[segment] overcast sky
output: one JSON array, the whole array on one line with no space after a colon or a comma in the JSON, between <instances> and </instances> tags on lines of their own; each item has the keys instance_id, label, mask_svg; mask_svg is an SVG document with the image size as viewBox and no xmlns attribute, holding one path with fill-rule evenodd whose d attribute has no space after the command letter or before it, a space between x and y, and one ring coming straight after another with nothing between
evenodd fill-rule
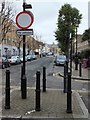
<instances>
[{"instance_id":1,"label":"overcast sky","mask_svg":"<svg viewBox=\"0 0 90 120\"><path fill-rule=\"evenodd\" d=\"M56 44L54 34L55 30L56 32L56 27L58 26L56 26L58 15L58 11L60 10L61 6L65 4L66 3L72 4L71 5L72 7L76 7L79 10L83 17L80 25L78 29L78 33L81 34L88 28L88 0L68 0L68 3L67 0L26 0L26 1L27 4L31 4L32 5L32 9L31 10L34 16L34 22L32 26L30 27L34 29L34 34L38 36L41 40L42 41L46 43L50 43L48 44L55 42ZM22 6L23 0L11 0L9 1L13 1L15 6L15 9L17 9L17 13L21 11L22 11Z\"/></svg>"}]
</instances>

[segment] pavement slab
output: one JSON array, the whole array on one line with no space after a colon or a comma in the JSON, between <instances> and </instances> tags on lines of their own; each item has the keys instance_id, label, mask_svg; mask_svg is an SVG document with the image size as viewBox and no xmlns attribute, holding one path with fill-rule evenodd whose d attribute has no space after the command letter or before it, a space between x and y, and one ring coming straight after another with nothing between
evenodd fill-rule
<instances>
[{"instance_id":1,"label":"pavement slab","mask_svg":"<svg viewBox=\"0 0 90 120\"><path fill-rule=\"evenodd\" d=\"M64 91L63 90L55 89L47 89L46 93L41 91L41 111L37 112L36 110L35 112L35 89L33 88L28 88L27 93L28 93L27 95L27 99L21 99L21 91L18 89L13 90L11 93L11 105L10 103L11 109L5 109L4 107L5 103L4 101L6 100L3 100L2 105L2 117L6 117L6 118L10 117L21 118L19 117L26 118L61 118L59 119L63 118L63 120L66 118L70 118L69 119L70 120L71 117L72 119L77 118L88 118L87 113L84 112L82 108L82 106L80 106L80 104L78 100L76 93L77 95L77 93L73 91L72 94L72 105L73 113L68 113L66 112L67 106L67 94L62 92Z\"/></svg>"},{"instance_id":2,"label":"pavement slab","mask_svg":"<svg viewBox=\"0 0 90 120\"><path fill-rule=\"evenodd\" d=\"M3 96L2 101L2 107L1 109L2 115L0 115L2 119L3 120L90 120L90 114L88 114L88 111L80 96L77 91L72 90L72 113L68 113L66 112L67 106L67 93L63 93L63 79L59 78L61 77L56 77L58 72L62 72L60 71L60 67L54 66L52 68L52 63L49 68L47 70L47 87L46 92L42 92L42 83L41 86L41 111L37 112L36 110L35 112L35 87L32 88L30 87L27 88L27 99L21 99L21 92L20 88L18 88L14 87L11 91L11 100L10 105L11 109L7 109L7 110L3 107L5 107L5 99ZM74 73L76 77L77 72L78 71L74 72ZM86 68L85 71L87 72ZM85 74L84 74L84 75L88 76Z\"/></svg>"}]
</instances>

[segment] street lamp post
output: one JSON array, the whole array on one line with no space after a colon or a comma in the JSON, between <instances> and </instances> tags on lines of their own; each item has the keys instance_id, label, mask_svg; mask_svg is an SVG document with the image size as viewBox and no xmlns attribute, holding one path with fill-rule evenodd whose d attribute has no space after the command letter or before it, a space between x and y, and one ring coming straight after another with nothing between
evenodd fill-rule
<instances>
[{"instance_id":1,"label":"street lamp post","mask_svg":"<svg viewBox=\"0 0 90 120\"><path fill-rule=\"evenodd\" d=\"M71 33L70 36L71 34L70 39L70 47L71 45L70 50L70 70L72 76L72 39L73 37Z\"/></svg>"},{"instance_id":2,"label":"street lamp post","mask_svg":"<svg viewBox=\"0 0 90 120\"><path fill-rule=\"evenodd\" d=\"M78 61L77 48L77 30L78 24L76 27L76 49L75 62L75 70L78 70Z\"/></svg>"}]
</instances>

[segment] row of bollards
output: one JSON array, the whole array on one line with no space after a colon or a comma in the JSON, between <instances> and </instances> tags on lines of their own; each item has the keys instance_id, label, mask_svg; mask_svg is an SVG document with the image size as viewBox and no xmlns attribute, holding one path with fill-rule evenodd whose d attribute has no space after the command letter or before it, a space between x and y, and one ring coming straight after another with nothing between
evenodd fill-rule
<instances>
[{"instance_id":1,"label":"row of bollards","mask_svg":"<svg viewBox=\"0 0 90 120\"><path fill-rule=\"evenodd\" d=\"M5 96L5 109L10 109L10 70L6 70L6 81ZM40 91L41 93L40 86L40 71L37 71L36 74L36 90L35 91L36 93L35 98L36 96L35 101L36 99L35 104L35 109L36 111L40 111ZM27 97L27 91L26 89L27 87L26 88L27 84L26 86L27 81L26 83L26 78L24 74L23 76L23 65L21 68L21 97L22 99L26 99ZM43 92L46 92L46 67L43 67Z\"/></svg>"},{"instance_id":2,"label":"row of bollards","mask_svg":"<svg viewBox=\"0 0 90 120\"><path fill-rule=\"evenodd\" d=\"M66 62L66 65L63 67L65 67L64 74L66 77L64 77L64 93L67 93L67 113L72 113L72 98L71 83L71 74L72 73L68 72L68 66ZM41 110L40 107L40 91L41 93L40 86L40 71L37 71L36 74L36 87L35 94L36 92L35 97L35 109L36 111L40 111ZM5 109L10 109L10 71L8 70L6 70L6 86L5 91L6 89L5 96ZM21 91L22 99L24 99L28 96L26 96L27 94L25 93L27 93L26 89L26 85L25 82L26 84L26 79L24 75L21 76ZM46 67L43 67L43 92L46 92ZM22 69L21 74L22 74L23 68L24 67L22 67L21 71Z\"/></svg>"}]
</instances>

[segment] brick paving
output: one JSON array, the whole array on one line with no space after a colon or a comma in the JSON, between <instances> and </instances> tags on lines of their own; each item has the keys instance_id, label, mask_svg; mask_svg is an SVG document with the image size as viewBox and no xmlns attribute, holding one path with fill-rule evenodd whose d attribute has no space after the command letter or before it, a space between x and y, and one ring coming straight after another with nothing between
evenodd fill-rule
<instances>
[{"instance_id":1,"label":"brick paving","mask_svg":"<svg viewBox=\"0 0 90 120\"><path fill-rule=\"evenodd\" d=\"M41 90L41 110L40 112L36 112L35 109L35 89L28 89L28 95L27 99L21 99L21 91L18 89L14 90L11 94L11 105L10 103L11 109L8 110L4 109L4 102L3 100L2 109L2 115L6 117L13 116L31 117L29 118L33 117L37 117L37 118L41 116L42 117L50 117L48 118L52 117L67 118L73 118L73 116L80 116L84 117L84 114L82 109L80 105L79 106L79 101L77 99L76 94L74 91L72 94L72 99L73 113L68 114L66 111L67 107L67 95L62 92L64 91L57 89L59 90L51 89L47 89L47 91L43 93Z\"/></svg>"}]
</instances>

